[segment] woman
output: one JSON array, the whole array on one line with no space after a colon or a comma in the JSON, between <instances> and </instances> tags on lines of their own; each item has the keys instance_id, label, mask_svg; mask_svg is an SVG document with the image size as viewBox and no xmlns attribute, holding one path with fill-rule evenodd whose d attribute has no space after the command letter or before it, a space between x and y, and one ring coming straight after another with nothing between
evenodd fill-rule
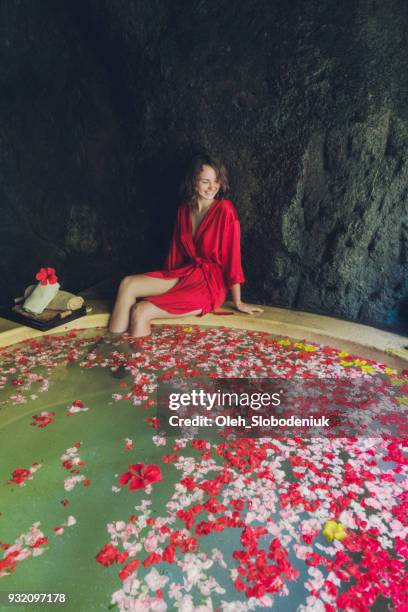
<instances>
[{"instance_id":1,"label":"woman","mask_svg":"<svg viewBox=\"0 0 408 612\"><path fill-rule=\"evenodd\" d=\"M225 167L206 156L197 156L193 160L182 186L183 202L179 208L171 245L163 270L125 277L121 282L109 325L110 333L123 333L127 331L134 337L148 336L151 332L150 322L154 319L195 315L200 316L214 311L222 305L230 289L235 309L248 314L263 312L263 309L241 302L240 286L245 280L241 265L239 220L232 202L222 197L229 187Z\"/></svg>"}]
</instances>

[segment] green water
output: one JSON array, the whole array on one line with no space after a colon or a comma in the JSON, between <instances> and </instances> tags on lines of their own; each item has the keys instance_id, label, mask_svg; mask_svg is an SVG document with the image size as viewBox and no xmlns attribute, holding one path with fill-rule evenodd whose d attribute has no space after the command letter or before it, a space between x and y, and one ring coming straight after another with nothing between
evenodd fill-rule
<instances>
[{"instance_id":1,"label":"green water","mask_svg":"<svg viewBox=\"0 0 408 612\"><path fill-rule=\"evenodd\" d=\"M12 574L0 577L0 591L66 593L69 600L65 610L88 611L109 609L112 594L123 586L118 574L122 565L115 563L108 567L103 566L94 559L106 543L111 541L106 525L116 521L128 521L129 515L140 514L134 507L147 499L151 501L151 517L166 517L170 515L166 505L175 493L175 488L181 477L175 466L162 461L162 455L172 452L172 438L165 447L156 445L151 441L155 431L145 417L155 417L155 407L145 410L128 399L113 400L113 395L129 393L133 383L130 374L122 380L114 379L111 366L84 368L83 361L91 347L96 330L87 330L65 345L56 343L55 365L34 365L27 369L31 373L43 374L49 383L48 390L41 391L42 382L27 383L27 371L23 374L27 385L22 394L28 402L19 404L10 400L16 389L12 382L20 373L8 374L14 360L8 354L1 365L7 381L0 393L0 542L11 545L35 523L48 539L43 553L20 561ZM211 554L213 548L220 549L230 564L226 569L215 565L210 572L226 591L223 595L212 594L214 609L222 601L246 601L245 595L236 591L228 571L237 564L232 560L232 551L243 548L240 543L241 528L228 528L221 532L198 537L200 552ZM289 548L288 561L301 573L297 581L285 581L290 594L286 597L274 597L273 608L279 611L294 610L307 599L308 592L303 583L309 578L306 564ZM161 466L162 481L153 484L150 496L144 489L132 491L118 484L118 477L131 464L140 462ZM61 455L80 442L78 454L85 465L78 469L91 483L86 487L80 482L70 491L64 490L64 479L72 475L62 466ZM16 468L30 468L35 462L42 465L23 486L7 483ZM169 583L183 583L183 572L174 564L160 563L155 566L159 573L169 577ZM39 415L42 411L55 412L54 421L43 428L30 426L33 415ZM88 410L66 417L67 408L76 400L81 400ZM283 460L281 466L287 483L296 482L290 462ZM185 457L193 457L199 464L201 453L189 446L179 452ZM62 525L72 515L77 523L65 528L62 535L55 535L54 528ZM67 363L65 357L74 344L80 353L78 359ZM151 570L140 565L137 574L140 582ZM163 591L169 610L175 609L173 601L167 597L167 584ZM24 354L36 356L36 349L25 346L22 350ZM299 511L294 525L308 517L307 513ZM131 451L124 448L126 438L130 438L135 446ZM280 508L268 514L278 524ZM205 603L205 598L195 592L195 604ZM314 541L321 545L328 545L321 533ZM182 529L185 525L177 518L172 528ZM18 606L19 610L32 610L34 606ZM154 371L159 375L166 369L162 365ZM224 459L214 456L218 465L222 465ZM203 514L198 517L196 523L208 518ZM374 609L380 610L382 604L379 599ZM145 551L138 556L141 560L148 555ZM68 506L61 503L65 499L69 500ZM112 487L120 487L118 492L112 491ZM149 531L147 526L139 538ZM261 524L254 520L252 527ZM151 374L150 365L146 371Z\"/></svg>"}]
</instances>

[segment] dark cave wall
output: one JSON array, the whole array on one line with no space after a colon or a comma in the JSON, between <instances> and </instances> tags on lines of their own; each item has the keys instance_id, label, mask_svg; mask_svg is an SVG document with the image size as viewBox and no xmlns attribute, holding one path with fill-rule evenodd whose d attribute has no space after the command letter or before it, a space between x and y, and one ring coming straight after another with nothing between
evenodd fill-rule
<instances>
[{"instance_id":1,"label":"dark cave wall","mask_svg":"<svg viewBox=\"0 0 408 612\"><path fill-rule=\"evenodd\" d=\"M118 213L126 220L126 197L122 182L125 155L122 131L110 104L109 87L104 69L84 46L64 4L46 0L40 4L12 0L1 4L1 44L0 83L1 149L0 206L1 211L0 242L1 301L20 294L25 285L32 283L35 273L43 265L56 267L61 283L74 289L92 284L94 277L103 275L113 267L117 255L112 249L112 233Z\"/></svg>"},{"instance_id":2,"label":"dark cave wall","mask_svg":"<svg viewBox=\"0 0 408 612\"><path fill-rule=\"evenodd\" d=\"M45 259L59 265L72 289L78 290L110 274L157 268L165 252L177 201L177 185L185 159L196 150L204 147L222 157L230 168L233 198L242 220L244 265L247 278L244 296L258 302L309 310L377 323L403 294L408 270L408 104L406 75L408 71L408 6L403 0L373 0L289 2L165 1L86 0L56 4L46 1L40 15L29 2L8 3L7 50L11 62L2 63L1 81L9 95L1 107L5 158L1 200L9 236L18 234L8 257L16 283L27 271L27 261L36 269ZM1 277L7 278L8 263Z\"/></svg>"}]
</instances>

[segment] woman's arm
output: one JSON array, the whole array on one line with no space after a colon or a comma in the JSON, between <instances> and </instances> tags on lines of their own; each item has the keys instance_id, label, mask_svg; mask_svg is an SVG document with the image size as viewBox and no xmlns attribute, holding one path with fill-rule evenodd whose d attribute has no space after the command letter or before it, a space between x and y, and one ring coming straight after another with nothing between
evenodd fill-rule
<instances>
[{"instance_id":1,"label":"woman's arm","mask_svg":"<svg viewBox=\"0 0 408 612\"><path fill-rule=\"evenodd\" d=\"M242 303L241 298L241 286L238 282L231 287L231 293L233 302L235 307L237 307Z\"/></svg>"},{"instance_id":2,"label":"woman's arm","mask_svg":"<svg viewBox=\"0 0 408 612\"><path fill-rule=\"evenodd\" d=\"M228 224L224 231L223 242L223 259L224 276L227 286L231 292L234 305L238 311L248 314L261 313L264 309L242 302L241 297L241 285L245 280L244 274L242 269L241 258L240 223L234 207L233 206L230 212L232 219Z\"/></svg>"}]
</instances>

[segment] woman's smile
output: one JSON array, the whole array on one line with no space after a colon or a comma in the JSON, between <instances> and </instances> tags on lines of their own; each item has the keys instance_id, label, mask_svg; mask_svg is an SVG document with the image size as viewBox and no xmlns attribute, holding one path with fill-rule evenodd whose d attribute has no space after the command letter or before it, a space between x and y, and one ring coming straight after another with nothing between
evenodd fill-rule
<instances>
[{"instance_id":1,"label":"woman's smile","mask_svg":"<svg viewBox=\"0 0 408 612\"><path fill-rule=\"evenodd\" d=\"M217 175L215 171L212 167L207 165L203 165L201 173L199 174L196 186L197 192L200 197L206 200L212 200L217 194L220 188L220 182Z\"/></svg>"}]
</instances>

